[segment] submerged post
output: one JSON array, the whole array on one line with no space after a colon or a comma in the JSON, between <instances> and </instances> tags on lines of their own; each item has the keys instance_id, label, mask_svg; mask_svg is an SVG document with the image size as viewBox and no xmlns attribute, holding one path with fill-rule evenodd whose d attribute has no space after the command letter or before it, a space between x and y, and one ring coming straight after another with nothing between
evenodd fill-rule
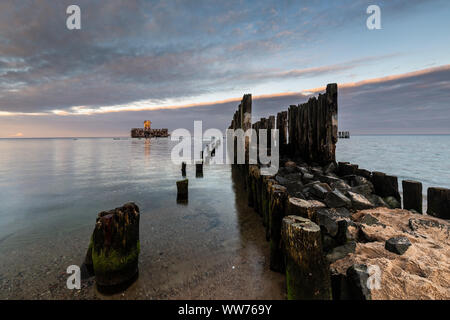
<instances>
[{"instance_id":1,"label":"submerged post","mask_svg":"<svg viewBox=\"0 0 450 320\"><path fill-rule=\"evenodd\" d=\"M186 175L186 162L182 162L182 167L181 172L182 170L182 176L185 177Z\"/></svg>"},{"instance_id":2,"label":"submerged post","mask_svg":"<svg viewBox=\"0 0 450 320\"><path fill-rule=\"evenodd\" d=\"M185 180L178 181L176 182L177 188L177 201L184 202L188 200L188 179L183 179Z\"/></svg>"}]
</instances>

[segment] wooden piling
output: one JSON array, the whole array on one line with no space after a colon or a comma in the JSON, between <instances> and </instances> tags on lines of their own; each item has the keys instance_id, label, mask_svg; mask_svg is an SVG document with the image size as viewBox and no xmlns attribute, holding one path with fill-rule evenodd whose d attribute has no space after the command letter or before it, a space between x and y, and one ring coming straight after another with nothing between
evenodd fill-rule
<instances>
[{"instance_id":1,"label":"wooden piling","mask_svg":"<svg viewBox=\"0 0 450 320\"><path fill-rule=\"evenodd\" d=\"M287 191L286 187L279 185L274 184L272 187L270 204L269 219L270 241L270 266L271 270L279 272L284 272L284 266L283 251L281 237L281 230L282 220L285 214L285 205L287 198Z\"/></svg>"},{"instance_id":2,"label":"wooden piling","mask_svg":"<svg viewBox=\"0 0 450 320\"><path fill-rule=\"evenodd\" d=\"M450 219L450 189L442 188L436 188L432 187L428 188L427 195L427 201L428 205L427 210L427 214L440 218L445 219Z\"/></svg>"},{"instance_id":3,"label":"wooden piling","mask_svg":"<svg viewBox=\"0 0 450 320\"><path fill-rule=\"evenodd\" d=\"M286 216L282 222L282 236L286 261L286 276L287 294L289 300L309 300L313 299L322 300L331 300L331 281L329 268L323 254L320 227L309 219L296 216Z\"/></svg>"},{"instance_id":4,"label":"wooden piling","mask_svg":"<svg viewBox=\"0 0 450 320\"><path fill-rule=\"evenodd\" d=\"M184 202L188 200L188 179L184 179L176 182L177 188L177 201L182 202Z\"/></svg>"},{"instance_id":5,"label":"wooden piling","mask_svg":"<svg viewBox=\"0 0 450 320\"><path fill-rule=\"evenodd\" d=\"M403 198L403 208L407 210L411 210L412 209L419 213L422 213L422 183L416 181L406 180L402 180Z\"/></svg>"}]
</instances>

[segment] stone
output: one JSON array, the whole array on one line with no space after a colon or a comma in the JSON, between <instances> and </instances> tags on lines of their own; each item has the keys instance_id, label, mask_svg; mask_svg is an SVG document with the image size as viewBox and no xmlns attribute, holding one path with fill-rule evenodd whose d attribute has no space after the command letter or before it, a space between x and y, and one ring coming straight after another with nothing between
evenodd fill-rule
<instances>
[{"instance_id":1,"label":"stone","mask_svg":"<svg viewBox=\"0 0 450 320\"><path fill-rule=\"evenodd\" d=\"M321 208L316 211L316 218L315 222L319 225L324 232L324 234L328 234L340 243L344 243L346 240L347 230L348 226L353 222L349 219L350 213L347 209L343 208Z\"/></svg>"},{"instance_id":2,"label":"stone","mask_svg":"<svg viewBox=\"0 0 450 320\"><path fill-rule=\"evenodd\" d=\"M328 174L330 173L334 173L337 169L337 165L333 162L330 163L323 168L324 173Z\"/></svg>"},{"instance_id":3,"label":"stone","mask_svg":"<svg viewBox=\"0 0 450 320\"><path fill-rule=\"evenodd\" d=\"M375 207L384 207L388 208L389 207L387 203L379 196L375 194L370 194L372 195L368 195L367 198Z\"/></svg>"},{"instance_id":4,"label":"stone","mask_svg":"<svg viewBox=\"0 0 450 320\"><path fill-rule=\"evenodd\" d=\"M306 299L331 300L331 282L329 266L324 257L323 253L320 228L317 224L308 219L296 216L288 216L283 219L282 228L282 235L286 260L286 278L287 296L289 300L302 300Z\"/></svg>"},{"instance_id":5,"label":"stone","mask_svg":"<svg viewBox=\"0 0 450 320\"><path fill-rule=\"evenodd\" d=\"M314 184L311 189L310 192L311 193L320 199L324 199L328 192L332 191L328 184L324 183L316 183L318 184Z\"/></svg>"},{"instance_id":6,"label":"stone","mask_svg":"<svg viewBox=\"0 0 450 320\"><path fill-rule=\"evenodd\" d=\"M287 215L296 215L316 221L316 211L321 208L325 208L326 206L325 204L319 201L315 200L306 200L298 198L293 197L289 197L287 204Z\"/></svg>"},{"instance_id":7,"label":"stone","mask_svg":"<svg viewBox=\"0 0 450 320\"><path fill-rule=\"evenodd\" d=\"M340 181L331 183L330 186L333 189L337 189L342 192L344 193L352 188L348 185L345 181L341 180Z\"/></svg>"},{"instance_id":8,"label":"stone","mask_svg":"<svg viewBox=\"0 0 450 320\"><path fill-rule=\"evenodd\" d=\"M332 263L347 256L348 254L353 253L355 252L356 248L356 243L355 241L351 241L343 245L336 247L329 253L326 256L327 261L331 264Z\"/></svg>"},{"instance_id":9,"label":"stone","mask_svg":"<svg viewBox=\"0 0 450 320\"><path fill-rule=\"evenodd\" d=\"M314 175L313 175L309 173L304 173L303 176L303 180L306 181L310 181L314 179Z\"/></svg>"},{"instance_id":10,"label":"stone","mask_svg":"<svg viewBox=\"0 0 450 320\"><path fill-rule=\"evenodd\" d=\"M388 207L392 209L401 208L401 204L400 203L395 197L391 196L388 197L384 198L383 197L384 202L388 205Z\"/></svg>"},{"instance_id":11,"label":"stone","mask_svg":"<svg viewBox=\"0 0 450 320\"><path fill-rule=\"evenodd\" d=\"M347 162L339 162L338 165L338 173L340 176L353 175L355 174L357 169L358 169L358 165L351 164Z\"/></svg>"},{"instance_id":12,"label":"stone","mask_svg":"<svg viewBox=\"0 0 450 320\"><path fill-rule=\"evenodd\" d=\"M407 210L414 210L419 213L422 213L422 183L416 181L406 180L402 180L403 198L403 208Z\"/></svg>"},{"instance_id":13,"label":"stone","mask_svg":"<svg viewBox=\"0 0 450 320\"><path fill-rule=\"evenodd\" d=\"M188 179L183 179L185 180L178 181L176 182L177 188L177 201L187 201L188 199Z\"/></svg>"},{"instance_id":14,"label":"stone","mask_svg":"<svg viewBox=\"0 0 450 320\"><path fill-rule=\"evenodd\" d=\"M355 300L371 300L371 292L367 285L368 280L370 275L369 274L367 265L361 264L355 264L348 268L346 273L347 283L347 287L349 291L349 295L350 299Z\"/></svg>"},{"instance_id":15,"label":"stone","mask_svg":"<svg viewBox=\"0 0 450 320\"><path fill-rule=\"evenodd\" d=\"M279 175L276 175L275 179L279 184L284 185L288 184L289 182L289 180Z\"/></svg>"},{"instance_id":16,"label":"stone","mask_svg":"<svg viewBox=\"0 0 450 320\"><path fill-rule=\"evenodd\" d=\"M134 279L138 271L138 259L140 250L139 233L139 221L140 217L138 205L132 203L128 203L123 206L109 211L100 212L97 218L95 227L91 238L90 247L91 256L96 282L99 287L113 287L123 285Z\"/></svg>"},{"instance_id":17,"label":"stone","mask_svg":"<svg viewBox=\"0 0 450 320\"><path fill-rule=\"evenodd\" d=\"M385 243L385 249L396 254L401 255L405 253L411 245L411 243L407 237L395 237L388 239Z\"/></svg>"},{"instance_id":18,"label":"stone","mask_svg":"<svg viewBox=\"0 0 450 320\"><path fill-rule=\"evenodd\" d=\"M427 214L440 218L445 219L450 219L450 189L442 188L428 188L427 193L427 201L428 205L427 210Z\"/></svg>"},{"instance_id":19,"label":"stone","mask_svg":"<svg viewBox=\"0 0 450 320\"><path fill-rule=\"evenodd\" d=\"M362 195L349 191L347 193L351 201L353 209L360 210L369 209L374 207L372 203L366 198Z\"/></svg>"},{"instance_id":20,"label":"stone","mask_svg":"<svg viewBox=\"0 0 450 320\"><path fill-rule=\"evenodd\" d=\"M369 214L365 214L363 218L359 222L365 224L369 226L374 225L381 225L378 219Z\"/></svg>"},{"instance_id":21,"label":"stone","mask_svg":"<svg viewBox=\"0 0 450 320\"><path fill-rule=\"evenodd\" d=\"M338 190L333 190L335 191L328 192L325 197L324 201L327 206L332 208L343 207L350 207L351 205L351 200L349 199L342 193Z\"/></svg>"},{"instance_id":22,"label":"stone","mask_svg":"<svg viewBox=\"0 0 450 320\"><path fill-rule=\"evenodd\" d=\"M365 184L367 185L362 185L356 186L351 188L350 191L363 195L368 198L372 193L373 192L372 188L369 185Z\"/></svg>"},{"instance_id":23,"label":"stone","mask_svg":"<svg viewBox=\"0 0 450 320\"><path fill-rule=\"evenodd\" d=\"M326 183L330 185L333 183L337 183L341 181L343 181L342 180L336 177L329 175L320 175L316 177L321 181L321 182Z\"/></svg>"}]
</instances>

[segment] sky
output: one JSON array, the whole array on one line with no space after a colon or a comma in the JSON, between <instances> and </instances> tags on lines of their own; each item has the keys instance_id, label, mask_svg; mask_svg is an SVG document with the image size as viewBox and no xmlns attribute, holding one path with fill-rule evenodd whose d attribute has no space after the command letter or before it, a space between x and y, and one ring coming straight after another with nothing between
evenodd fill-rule
<instances>
[{"instance_id":1,"label":"sky","mask_svg":"<svg viewBox=\"0 0 450 320\"><path fill-rule=\"evenodd\" d=\"M450 134L450 4L449 0L331 1L223 1L63 0L19 1L1 0L0 5L0 138L129 136L130 127L143 127L143 120L150 119L154 128L193 128L194 120L203 120L203 128L226 129L243 94L253 94L253 121L287 109L289 105L303 103L313 94L321 92L327 83L338 83L339 129L358 134ZM66 26L67 6L77 4L81 10L81 30L69 30ZM381 30L369 30L366 25L368 6L374 4L381 8Z\"/></svg>"}]
</instances>

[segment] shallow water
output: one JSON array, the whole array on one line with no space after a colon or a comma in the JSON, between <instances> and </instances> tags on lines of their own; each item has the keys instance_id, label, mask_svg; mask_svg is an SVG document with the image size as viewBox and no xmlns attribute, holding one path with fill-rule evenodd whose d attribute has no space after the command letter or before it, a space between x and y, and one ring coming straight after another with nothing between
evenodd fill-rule
<instances>
[{"instance_id":1,"label":"shallow water","mask_svg":"<svg viewBox=\"0 0 450 320\"><path fill-rule=\"evenodd\" d=\"M204 166L204 178L195 178L195 167L188 164L189 192L189 204L176 204L176 181L182 178L180 167L169 160L172 143L169 139L135 140L129 139L117 140L109 139L30 139L16 140L0 139L0 299L19 298L53 299L90 298L156 299L165 298L284 299L284 277L269 270L268 257L269 250L259 216L249 208L240 183L236 183L229 165ZM120 206L129 201L136 202L141 209L139 279L125 293L106 297L96 292L91 279L83 280L81 290L70 291L66 287L66 268L70 265L80 265L84 257L97 213ZM450 187L450 136L354 136L350 139L341 139L337 146L337 161L349 161L369 170L377 170L396 175L401 179L414 179L424 183L424 194L428 186Z\"/></svg>"},{"instance_id":2,"label":"shallow water","mask_svg":"<svg viewBox=\"0 0 450 320\"><path fill-rule=\"evenodd\" d=\"M67 276L65 270L70 265L80 265L84 257L97 213L120 206L129 201L135 202L141 209L140 231L141 251L139 264L140 274L137 282L123 294L106 298L145 299L174 298L251 298L284 299L284 281L283 276L270 271L268 265L268 248L260 218L248 207L240 186L233 183L231 169L228 165L204 166L204 178L195 178L195 165L188 165L187 172L189 180L189 203L185 205L176 203L176 180L181 179L181 168L170 161L170 151L173 144L169 139L135 140L91 139L26 139L20 140L0 140L0 298L37 298L42 299L65 298L105 298L94 290L92 279L84 281L82 290L71 291L65 288Z\"/></svg>"}]
</instances>

